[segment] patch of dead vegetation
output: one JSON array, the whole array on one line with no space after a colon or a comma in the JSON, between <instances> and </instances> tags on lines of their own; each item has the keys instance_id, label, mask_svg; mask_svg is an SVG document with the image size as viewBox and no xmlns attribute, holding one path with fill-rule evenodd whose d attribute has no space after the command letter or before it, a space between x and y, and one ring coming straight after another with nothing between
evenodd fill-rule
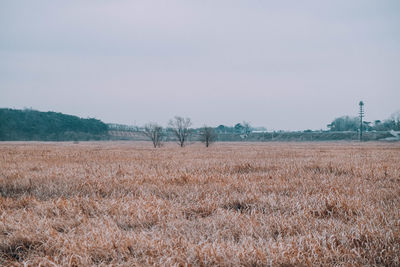
<instances>
[{"instance_id":1,"label":"patch of dead vegetation","mask_svg":"<svg viewBox=\"0 0 400 267\"><path fill-rule=\"evenodd\" d=\"M323 266L400 266L400 165L400 147L398 143L384 144L375 143L355 144L327 143L220 143L208 149L196 144L183 148L169 144L155 151L149 143L105 143L56 144L0 144L0 216L0 265L9 266L31 265L92 266L288 266L318 265Z\"/></svg>"}]
</instances>

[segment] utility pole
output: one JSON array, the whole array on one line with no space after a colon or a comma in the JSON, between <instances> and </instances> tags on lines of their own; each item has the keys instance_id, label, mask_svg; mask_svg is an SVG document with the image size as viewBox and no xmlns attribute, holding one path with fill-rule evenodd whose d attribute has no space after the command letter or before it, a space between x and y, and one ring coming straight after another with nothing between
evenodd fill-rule
<instances>
[{"instance_id":1,"label":"utility pole","mask_svg":"<svg viewBox=\"0 0 400 267\"><path fill-rule=\"evenodd\" d=\"M360 142L362 141L363 125L364 109L363 107L364 105L363 101L360 101L359 104L360 110L359 110L360 126L360 133L359 138Z\"/></svg>"}]
</instances>

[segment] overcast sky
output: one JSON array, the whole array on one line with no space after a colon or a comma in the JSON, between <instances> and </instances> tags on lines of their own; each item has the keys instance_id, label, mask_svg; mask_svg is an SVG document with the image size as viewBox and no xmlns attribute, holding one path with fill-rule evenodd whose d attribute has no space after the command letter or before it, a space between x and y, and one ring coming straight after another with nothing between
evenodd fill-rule
<instances>
[{"instance_id":1,"label":"overcast sky","mask_svg":"<svg viewBox=\"0 0 400 267\"><path fill-rule=\"evenodd\" d=\"M224 124L231 125L246 120L254 126L264 126L268 129L282 130L324 129L329 122L342 115L357 115L359 100L365 101L366 120L385 119L400 109L400 1L371 0L315 1L210 0L126 1L113 0L79 1L11 1L0 1L0 107L19 108L30 107L43 111L56 111L85 117L93 117L109 122L140 125L152 121L166 125L169 119L177 115L191 118L195 126Z\"/></svg>"}]
</instances>

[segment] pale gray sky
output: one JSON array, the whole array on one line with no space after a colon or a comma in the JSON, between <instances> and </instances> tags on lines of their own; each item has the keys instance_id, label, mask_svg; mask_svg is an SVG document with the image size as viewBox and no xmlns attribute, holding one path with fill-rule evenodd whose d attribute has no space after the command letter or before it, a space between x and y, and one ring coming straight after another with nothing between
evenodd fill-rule
<instances>
[{"instance_id":1,"label":"pale gray sky","mask_svg":"<svg viewBox=\"0 0 400 267\"><path fill-rule=\"evenodd\" d=\"M10 0L0 2L0 107L20 108L29 107L44 111L56 111L86 117L93 117L109 122L140 125L152 120L165 125L174 115L189 116L197 127L205 124L216 126L220 124L231 125L245 120L256 126L264 126L270 129L294 130L323 128L337 116L357 114L359 99L365 102L366 120L385 119L400 108L400 1L371 0L305 1L220 0L115 1L29 1Z\"/></svg>"}]
</instances>

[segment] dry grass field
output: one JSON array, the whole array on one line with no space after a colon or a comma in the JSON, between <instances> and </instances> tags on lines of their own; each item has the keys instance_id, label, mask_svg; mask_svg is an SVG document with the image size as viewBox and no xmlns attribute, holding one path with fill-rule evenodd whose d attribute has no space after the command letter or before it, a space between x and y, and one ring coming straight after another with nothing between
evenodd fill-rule
<instances>
[{"instance_id":1,"label":"dry grass field","mask_svg":"<svg viewBox=\"0 0 400 267\"><path fill-rule=\"evenodd\" d=\"M169 266L261 266L322 265L366 266L375 265L400 266L400 143L218 143L207 149L198 143L182 148L170 143L159 149L153 149L150 143L130 142L100 142L96 143L0 143L0 265L85 266L93 265L134 266L160 265Z\"/></svg>"}]
</instances>

